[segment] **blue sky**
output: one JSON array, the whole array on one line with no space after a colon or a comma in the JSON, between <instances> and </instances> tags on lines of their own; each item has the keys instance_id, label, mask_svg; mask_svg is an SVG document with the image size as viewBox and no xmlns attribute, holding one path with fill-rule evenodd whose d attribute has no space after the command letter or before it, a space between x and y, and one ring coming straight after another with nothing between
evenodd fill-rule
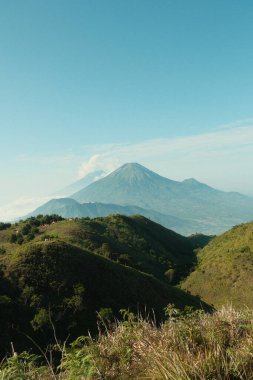
<instances>
[{"instance_id":1,"label":"blue sky","mask_svg":"<svg viewBox=\"0 0 253 380\"><path fill-rule=\"evenodd\" d=\"M236 190L253 195L253 181L250 177L249 161L253 159L253 109L252 105L253 95L253 2L249 0L105 0L51 0L25 1L13 0L0 3L0 169L1 176L0 197L0 219L16 213L10 210L13 204L18 206L33 199L35 203L94 168L103 167L109 171L126 161L138 161L166 176L176 179L193 177L225 190Z\"/></svg>"}]
</instances>

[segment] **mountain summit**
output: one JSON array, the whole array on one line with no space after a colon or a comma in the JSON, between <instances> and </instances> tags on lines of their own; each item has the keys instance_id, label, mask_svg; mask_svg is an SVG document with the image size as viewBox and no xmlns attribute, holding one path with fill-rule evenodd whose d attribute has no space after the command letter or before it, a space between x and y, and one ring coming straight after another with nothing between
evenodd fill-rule
<instances>
[{"instance_id":1,"label":"mountain summit","mask_svg":"<svg viewBox=\"0 0 253 380\"><path fill-rule=\"evenodd\" d=\"M146 208L152 208L151 204L155 202L155 198L160 197L164 189L171 190L177 185L177 181L173 181L161 176L156 173L137 163L127 163L122 166L104 178L90 185L78 192L72 195L71 197L81 203L86 202L96 202L111 203L123 205L133 205ZM163 208L159 208L159 212L164 211Z\"/></svg>"},{"instance_id":2,"label":"mountain summit","mask_svg":"<svg viewBox=\"0 0 253 380\"><path fill-rule=\"evenodd\" d=\"M140 183L146 181L154 180L163 178L163 177L141 165L142 164L134 163L127 163L122 166L109 175L110 179L114 178L120 181L124 181L127 183L135 184Z\"/></svg>"}]
</instances>

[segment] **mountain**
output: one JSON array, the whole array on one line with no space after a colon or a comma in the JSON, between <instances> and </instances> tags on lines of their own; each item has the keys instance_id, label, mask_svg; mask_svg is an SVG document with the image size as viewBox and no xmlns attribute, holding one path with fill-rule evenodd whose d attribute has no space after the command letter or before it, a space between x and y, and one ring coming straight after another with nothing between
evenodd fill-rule
<instances>
[{"instance_id":1,"label":"mountain","mask_svg":"<svg viewBox=\"0 0 253 380\"><path fill-rule=\"evenodd\" d=\"M82 178L75 182L56 192L55 195L60 196L68 196L74 193L79 191L90 184L103 177L104 175L105 177L105 172L101 170L97 170L88 174Z\"/></svg>"},{"instance_id":2,"label":"mountain","mask_svg":"<svg viewBox=\"0 0 253 380\"><path fill-rule=\"evenodd\" d=\"M252 220L253 218L253 198L234 192L225 192L217 190L194 179L188 179L181 182L171 180L157 174L137 163L131 163L124 165L112 173L88 186L80 191L75 193L70 197L80 203L91 202L96 202L110 204L115 204L125 206L134 205L144 209L158 212L164 215L174 216L190 223L191 227L189 233L200 232L210 234L216 234L224 231L239 223Z\"/></svg>"},{"instance_id":3,"label":"mountain","mask_svg":"<svg viewBox=\"0 0 253 380\"><path fill-rule=\"evenodd\" d=\"M253 222L236 226L220 236L213 238L198 254L198 264L196 268L182 284L182 288L190 292L195 295L198 295L207 302L217 307L228 303L232 303L234 307L240 308L245 306L253 308L253 284L252 280L253 272Z\"/></svg>"},{"instance_id":4,"label":"mountain","mask_svg":"<svg viewBox=\"0 0 253 380\"><path fill-rule=\"evenodd\" d=\"M88 202L96 202L111 203L123 205L134 205L148 209L151 208L150 201L154 204L155 198L159 198L163 196L164 188L173 190L177 183L161 176L136 163L131 163L124 165L102 179L92 186L91 185L72 195L71 197L81 203ZM164 210L159 209L159 212L163 212Z\"/></svg>"},{"instance_id":5,"label":"mountain","mask_svg":"<svg viewBox=\"0 0 253 380\"><path fill-rule=\"evenodd\" d=\"M38 208L28 215L26 217L41 215L57 214L65 218L98 217L109 216L107 215L114 214L131 215L138 214L142 215L168 228L178 231L179 233L187 235L191 232L191 227L190 222L187 221L174 216L167 215L148 209L149 210L136 206L122 206L114 204L107 204L95 202L93 203L85 203L81 204L70 198L60 198L56 199L52 199Z\"/></svg>"},{"instance_id":6,"label":"mountain","mask_svg":"<svg viewBox=\"0 0 253 380\"><path fill-rule=\"evenodd\" d=\"M120 317L119 309L128 309L135 312L140 311L146 314L154 311L159 321L163 317L165 306L171 303L182 309L187 305L197 308L201 306L208 308L206 304L201 304L199 299L176 287L170 285L171 276L164 276L164 271L170 267L182 272L191 266L195 258L189 240L142 217L129 218L116 215L107 218L67 220L58 221L53 217L33 217L0 231L0 322L0 332L1 336L0 353L7 353L11 341L15 342L15 349L30 349L32 345L29 337L43 348L53 341L53 329L57 334L57 338L63 342L69 336L71 340L80 335L85 335L96 330L97 312L102 310Z\"/></svg>"}]
</instances>

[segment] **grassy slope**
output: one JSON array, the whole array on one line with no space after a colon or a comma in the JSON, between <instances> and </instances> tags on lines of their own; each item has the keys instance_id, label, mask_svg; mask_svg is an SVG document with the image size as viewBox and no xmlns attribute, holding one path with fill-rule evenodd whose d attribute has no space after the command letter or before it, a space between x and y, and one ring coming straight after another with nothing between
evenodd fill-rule
<instances>
[{"instance_id":1,"label":"grassy slope","mask_svg":"<svg viewBox=\"0 0 253 380\"><path fill-rule=\"evenodd\" d=\"M194 294L198 294L207 302L213 304L217 307L225 303L232 302L234 306L239 308L243 306L253 307L253 284L252 280L253 272L253 223L249 223L235 226L229 231L213 239L199 254L199 264L196 269L182 284L182 288L187 290Z\"/></svg>"},{"instance_id":2,"label":"grassy slope","mask_svg":"<svg viewBox=\"0 0 253 380\"><path fill-rule=\"evenodd\" d=\"M195 254L193 253L192 244L190 240L151 221L143 217L139 216L128 217L117 215L113 215L103 218L71 220L66 220L41 229L46 235L63 239L71 243L96 253L113 259L138 269L144 272L152 274L161 280L169 281L163 274L170 268L176 268L176 273L175 278L179 279L183 275L187 273L195 261ZM40 235L37 239L41 239Z\"/></svg>"},{"instance_id":3,"label":"grassy slope","mask_svg":"<svg viewBox=\"0 0 253 380\"><path fill-rule=\"evenodd\" d=\"M100 307L112 307L116 312L120 308L128 306L134 308L138 306L146 306L150 309L151 307L159 309L171 302L181 307L187 304L197 304L195 299L182 291L169 285L166 285L153 277L128 267L121 265L110 260L86 251L62 241L31 243L16 252L12 255L8 255L5 260L5 273L7 278L11 278L18 286L21 290L27 284L42 293L45 298L46 302L53 302L61 293L66 295L75 284L83 284L85 289L85 305L96 310Z\"/></svg>"},{"instance_id":4,"label":"grassy slope","mask_svg":"<svg viewBox=\"0 0 253 380\"><path fill-rule=\"evenodd\" d=\"M86 338L85 340L81 337L69 347L60 346L61 354L58 367L41 363L41 359L36 361L30 353L23 352L18 355L5 358L0 364L0 378L8 380L21 379L30 379L43 380L47 379L62 380L99 380L103 379L114 380L138 380L142 379L151 380L253 380L253 360L252 356L253 336L253 310L242 310L238 312L230 308L224 308L212 314L196 313L174 314L163 324L158 328L151 322L134 318L130 314L126 320L113 326L110 324L109 329L103 329L96 339ZM59 352L53 351L51 357L56 358Z\"/></svg>"},{"instance_id":5,"label":"grassy slope","mask_svg":"<svg viewBox=\"0 0 253 380\"><path fill-rule=\"evenodd\" d=\"M160 226L150 222L141 217L132 218L113 216L109 218L101 218L94 220L86 220L64 221L40 227L35 239L30 242L25 242L21 245L10 243L10 236L17 231L21 231L25 221L5 231L0 231L0 246L5 253L1 253L0 284L0 301L2 309L0 311L0 333L3 338L0 349L5 352L11 339L22 346L24 342L24 336L17 333L17 329L30 335L44 346L52 335L52 327L49 322L50 315L56 326L58 337L65 339L68 334L72 337L87 333L87 329L94 329L96 325L96 312L103 308L111 308L116 315L121 308L129 308L133 310L154 310L159 318L163 313L163 309L168 303L172 303L181 308L187 305L200 306L199 300L180 290L171 286L167 283L158 281L155 277L143 273L138 270L122 265L95 253L106 239L113 248L125 252L132 247L131 254L136 255L146 261L147 268L156 262L153 256L146 258L144 253L147 248L145 239L149 236L149 243L156 240L155 253L163 252L175 260L179 260L175 250L182 245L181 257L188 253L183 249L187 240L163 228L159 230ZM159 278L160 269L164 264L158 263L156 269ZM170 251L167 240L170 235ZM160 241L156 241L160 230ZM86 245L90 251L85 250Z\"/></svg>"}]
</instances>

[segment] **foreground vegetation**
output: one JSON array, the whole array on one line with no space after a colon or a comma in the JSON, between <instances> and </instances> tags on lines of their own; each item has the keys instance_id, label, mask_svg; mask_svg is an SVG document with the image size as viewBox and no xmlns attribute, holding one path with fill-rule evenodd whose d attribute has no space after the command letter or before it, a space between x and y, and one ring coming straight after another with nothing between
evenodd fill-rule
<instances>
[{"instance_id":1,"label":"foreground vegetation","mask_svg":"<svg viewBox=\"0 0 253 380\"><path fill-rule=\"evenodd\" d=\"M253 380L253 326L252 281L253 223L237 226L223 235L214 238L198 235L185 238L140 216L129 217L114 215L105 218L65 220L57 215L33 217L13 225L0 223L0 355L2 360L0 366L0 380L60 380L109 379L228 380ZM234 307L222 307L229 300ZM214 313L211 304L221 308Z\"/></svg>"},{"instance_id":2,"label":"foreground vegetation","mask_svg":"<svg viewBox=\"0 0 253 380\"><path fill-rule=\"evenodd\" d=\"M168 319L158 328L154 322L138 318L126 311L122 311L125 320L121 322L110 321L106 318L100 318L100 334L95 340L90 337L80 337L68 347L59 344L56 337L53 355L42 353L41 357L46 357L46 364L40 366L41 358L26 352L19 354L14 353L2 362L0 368L0 379L9 380L19 379L36 380L48 379L61 380L109 379L113 380L120 379L156 379L179 380L247 380L253 379L253 310L236 311L231 307L224 308L212 314L206 314L202 311L189 311L180 312L172 306L168 306L165 310ZM58 366L54 362L54 357L58 353Z\"/></svg>"}]
</instances>

